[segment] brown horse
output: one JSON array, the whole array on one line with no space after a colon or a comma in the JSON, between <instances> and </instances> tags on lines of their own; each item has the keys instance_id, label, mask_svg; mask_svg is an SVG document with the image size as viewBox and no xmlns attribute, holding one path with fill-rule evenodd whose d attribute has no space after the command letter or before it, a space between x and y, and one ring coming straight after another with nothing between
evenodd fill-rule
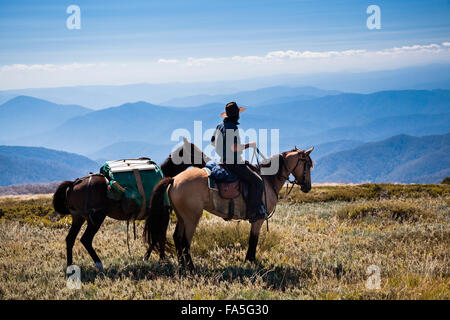
<instances>
[{"instance_id":1,"label":"brown horse","mask_svg":"<svg viewBox=\"0 0 450 320\"><path fill-rule=\"evenodd\" d=\"M208 211L223 218L227 218L227 216L216 211L210 196L207 172L198 168L193 168L182 172L174 177L164 178L154 188L150 204L150 212L145 225L144 234L151 249L159 246L160 242L164 243L167 229L167 224L160 222L167 220L171 209L164 206L164 195L167 189L171 205L177 215L177 224L173 236L179 263L183 269L186 265L191 270L195 269L190 254L190 246L196 228L204 210ZM259 167L264 173L264 168L271 167L276 162L276 170L263 176L266 191L263 200L268 211L272 212L275 208L278 198L278 194L291 174L295 177L294 184L298 184L303 192L309 192L311 188L311 177L310 172L313 165L310 155L313 148L306 151L295 148L289 151L281 153L262 163ZM246 260L254 262L259 235L264 218L252 223Z\"/></svg>"},{"instance_id":2,"label":"brown horse","mask_svg":"<svg viewBox=\"0 0 450 320\"><path fill-rule=\"evenodd\" d=\"M69 232L66 238L67 262L68 266L72 265L72 251L76 237L85 221L87 221L87 228L80 240L92 258L97 268L101 271L103 268L101 261L92 246L93 239L103 222L106 216L118 220L126 221L132 218L130 211L124 208L124 202L113 200L107 197L107 181L105 177L99 174L95 174L72 181L65 181L60 184L53 196L53 204L55 211L63 215L72 215L72 224ZM161 168L165 177L175 176L190 166L194 166L203 167L210 159L205 155L194 145L183 139L184 143L178 148L161 164ZM137 206L133 200L129 200L126 204L130 206L135 205L134 209L138 210ZM164 256L164 250L160 250L162 259ZM173 159L186 159L182 162ZM148 208L143 219L148 215ZM146 257L150 254L151 251L146 254ZM165 245L161 243L161 248Z\"/></svg>"}]
</instances>

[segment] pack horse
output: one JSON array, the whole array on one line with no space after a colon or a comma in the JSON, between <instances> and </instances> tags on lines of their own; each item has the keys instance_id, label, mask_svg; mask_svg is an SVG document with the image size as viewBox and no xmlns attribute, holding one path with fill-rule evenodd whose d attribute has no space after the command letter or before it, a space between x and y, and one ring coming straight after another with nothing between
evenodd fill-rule
<instances>
[{"instance_id":1,"label":"pack horse","mask_svg":"<svg viewBox=\"0 0 450 320\"><path fill-rule=\"evenodd\" d=\"M103 265L92 245L93 239L107 216L113 219L125 221L146 219L149 213L148 206L153 188L159 181L165 177L175 176L190 166L204 167L209 160L198 148L184 139L182 145L177 149L159 166L151 160L146 158L112 161L106 163L101 169L99 174L94 174L71 181L65 181L60 184L53 196L53 204L55 211L61 215L72 215L72 224L66 239L67 263L68 267L73 264L72 250L77 236L83 224L87 221L87 227L80 240L99 270L103 270ZM160 237L160 258L164 257L165 238ZM183 162L174 161L175 155L180 159L187 159ZM145 256L148 257L151 252L151 247ZM196 159L202 159L199 164Z\"/></svg>"}]
</instances>

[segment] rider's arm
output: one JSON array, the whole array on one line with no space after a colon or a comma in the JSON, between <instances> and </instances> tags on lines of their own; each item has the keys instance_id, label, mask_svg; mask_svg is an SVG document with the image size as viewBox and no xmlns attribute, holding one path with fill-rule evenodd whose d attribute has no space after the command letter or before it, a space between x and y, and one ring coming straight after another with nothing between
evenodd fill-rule
<instances>
[{"instance_id":1,"label":"rider's arm","mask_svg":"<svg viewBox=\"0 0 450 320\"><path fill-rule=\"evenodd\" d=\"M243 144L239 144L235 143L235 144L231 146L231 150L234 152L238 152L246 149L250 147L253 148L257 147L256 146L256 142L251 142L249 143Z\"/></svg>"},{"instance_id":2,"label":"rider's arm","mask_svg":"<svg viewBox=\"0 0 450 320\"><path fill-rule=\"evenodd\" d=\"M216 142L216 136L218 131L218 127L216 127L216 128L213 135L212 136L210 141L212 146L214 146L215 148Z\"/></svg>"}]
</instances>

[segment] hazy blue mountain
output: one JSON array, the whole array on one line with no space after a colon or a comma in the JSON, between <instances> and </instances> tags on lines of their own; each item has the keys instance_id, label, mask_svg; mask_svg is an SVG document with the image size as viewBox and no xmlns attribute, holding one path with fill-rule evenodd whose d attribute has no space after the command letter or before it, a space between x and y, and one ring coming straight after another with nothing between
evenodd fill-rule
<instances>
[{"instance_id":1,"label":"hazy blue mountain","mask_svg":"<svg viewBox=\"0 0 450 320\"><path fill-rule=\"evenodd\" d=\"M446 90L450 90L450 79L445 79L447 80L435 81L425 83L421 83L411 88L411 89L426 90L441 89Z\"/></svg>"},{"instance_id":2,"label":"hazy blue mountain","mask_svg":"<svg viewBox=\"0 0 450 320\"><path fill-rule=\"evenodd\" d=\"M212 95L197 95L171 99L163 103L164 105L181 107L201 105L211 103L220 103L224 105L231 101L236 101L243 106L254 106L271 103L278 103L277 100L280 99L284 100L289 97L295 97L295 101L305 100L328 95L338 94L338 91L324 90L312 87L298 87L276 86L274 87L269 87L256 90L246 91L242 91L228 94Z\"/></svg>"},{"instance_id":3,"label":"hazy blue mountain","mask_svg":"<svg viewBox=\"0 0 450 320\"><path fill-rule=\"evenodd\" d=\"M47 131L60 125L67 120L73 117L89 113L92 110L76 105L59 105L43 100L31 97L23 96L18 96L0 105L0 136L2 141L13 139L20 137L28 136Z\"/></svg>"},{"instance_id":4,"label":"hazy blue mountain","mask_svg":"<svg viewBox=\"0 0 450 320\"><path fill-rule=\"evenodd\" d=\"M218 83L213 82L211 83L167 83L157 84L143 83L111 86L103 85L48 88L40 88L9 90L0 91L0 98L3 96L10 96L27 95L36 97L61 104L69 104L73 103L85 106L97 110L127 103L131 103L141 101L156 103L160 103L172 98L180 97L197 94L219 94L225 92L236 92L242 90L238 85L232 82L226 83L222 82Z\"/></svg>"},{"instance_id":5,"label":"hazy blue mountain","mask_svg":"<svg viewBox=\"0 0 450 320\"><path fill-rule=\"evenodd\" d=\"M59 151L44 148L32 147L6 146L0 146L0 186L16 184L50 182L71 179L87 175L90 171L97 172L99 168L99 164L83 156L75 154Z\"/></svg>"},{"instance_id":6,"label":"hazy blue mountain","mask_svg":"<svg viewBox=\"0 0 450 320\"><path fill-rule=\"evenodd\" d=\"M346 150L352 149L363 144L364 144L364 142L356 140L339 140L335 141L332 141L319 144L314 146L314 160L319 159L329 154L341 151ZM302 148L308 148L311 146L302 146Z\"/></svg>"},{"instance_id":7,"label":"hazy blue mountain","mask_svg":"<svg viewBox=\"0 0 450 320\"><path fill-rule=\"evenodd\" d=\"M335 90L347 92L370 93L380 91L392 90L423 89L449 89L447 88L442 88L441 81L445 81L449 79L450 69L450 63L444 64L440 63L421 66L415 66L396 69L366 72L340 72L318 73L309 75L301 74L278 75L269 77L252 79L255 83L259 83L263 86L278 85L303 86L307 85L325 89ZM420 86L427 83L438 83L436 87L431 86L425 87Z\"/></svg>"},{"instance_id":8,"label":"hazy blue mountain","mask_svg":"<svg viewBox=\"0 0 450 320\"><path fill-rule=\"evenodd\" d=\"M367 142L381 140L395 135L404 134L419 136L435 134L444 134L450 132L450 113L445 114L427 115L422 114L388 117L370 121L359 126L352 126L340 127L327 130L318 134L304 137L304 141L309 144L319 143L330 140L331 138L347 140L356 139L360 139Z\"/></svg>"},{"instance_id":9,"label":"hazy blue mountain","mask_svg":"<svg viewBox=\"0 0 450 320\"><path fill-rule=\"evenodd\" d=\"M330 154L318 160L316 167L312 174L313 182L341 182L346 183L379 182L427 183L439 183L445 177L450 175L450 134L419 137L414 137L406 135L399 135L382 141L364 144L353 149Z\"/></svg>"},{"instance_id":10,"label":"hazy blue mountain","mask_svg":"<svg viewBox=\"0 0 450 320\"><path fill-rule=\"evenodd\" d=\"M301 119L304 121L310 121L318 125L325 125L329 127L350 126L359 125L366 122L381 118L415 114L435 114L448 113L450 109L450 90L434 90L430 91L420 90L403 90L401 91L385 91L368 94L362 94L346 93L337 95L327 96L310 100L286 103L275 106L265 106L258 109L249 110L249 113L256 113L269 114L274 112L283 114L288 119Z\"/></svg>"},{"instance_id":11,"label":"hazy blue mountain","mask_svg":"<svg viewBox=\"0 0 450 320\"><path fill-rule=\"evenodd\" d=\"M250 107L242 114L241 129L280 129L280 150L290 148L294 145L305 148L309 145L339 140L356 140L371 141L402 133L424 135L449 132L448 110L450 110L450 91L442 90L425 91L414 90L388 91L369 94L342 94L295 102L268 106ZM100 110L72 118L61 125L42 134L37 134L21 139L14 140L7 144L41 146L89 155L115 143L127 141L137 141L151 144L172 145L171 135L175 129L186 129L193 134L193 121L202 121L203 130L212 129L223 119L219 116L224 108L223 104L209 104L204 106L183 108L158 106L143 102L137 102ZM212 134L202 132L204 139L209 140L205 135Z\"/></svg>"},{"instance_id":12,"label":"hazy blue mountain","mask_svg":"<svg viewBox=\"0 0 450 320\"><path fill-rule=\"evenodd\" d=\"M158 163L160 163L167 158L172 150L172 146L168 145L153 144L140 141L127 141L121 142L114 143L88 155L91 158L98 162L104 162L110 160L146 157L150 158Z\"/></svg>"},{"instance_id":13,"label":"hazy blue mountain","mask_svg":"<svg viewBox=\"0 0 450 320\"><path fill-rule=\"evenodd\" d=\"M220 115L224 108L223 104L211 104L199 107L185 108L156 106L145 102L137 102L92 112L82 116L74 117L58 127L42 134L16 140L14 144L41 146L56 149L61 149L82 154L89 155L116 142L131 141L139 141L151 144L162 144L173 145L170 139L174 129L185 129L193 133L194 121L202 121L203 130L209 129L213 130L222 119ZM243 129L254 128L279 128L283 123L285 117L280 114L276 115L257 113L245 117ZM287 123L287 127L282 130L289 129L294 126L297 132L304 134L315 132L313 124L299 119L293 122L291 118ZM209 143L209 138L205 138L205 143ZM203 131L202 135L207 134Z\"/></svg>"},{"instance_id":14,"label":"hazy blue mountain","mask_svg":"<svg viewBox=\"0 0 450 320\"><path fill-rule=\"evenodd\" d=\"M433 64L424 66L400 68L401 69L366 72L342 72L310 74L285 74L244 79L212 82L172 83L151 84L145 83L111 86L85 86L10 90L0 91L0 104L5 99L20 95L32 96L61 104L76 104L86 106L95 109L99 109L130 102L143 101L160 104L171 99L195 95L216 95L244 91L257 90L262 88L278 86L300 87L311 86L327 90L336 90L350 92L366 93L385 90L424 89L450 89L442 86L442 81L448 81L450 72L450 64Z\"/></svg>"}]
</instances>

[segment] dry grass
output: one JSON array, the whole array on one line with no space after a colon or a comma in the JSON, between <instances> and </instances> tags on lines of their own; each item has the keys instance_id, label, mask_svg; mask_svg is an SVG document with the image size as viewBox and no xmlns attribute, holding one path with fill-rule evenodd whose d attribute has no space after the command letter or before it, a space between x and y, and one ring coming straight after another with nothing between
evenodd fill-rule
<instances>
[{"instance_id":1,"label":"dry grass","mask_svg":"<svg viewBox=\"0 0 450 320\"><path fill-rule=\"evenodd\" d=\"M416 199L425 197L430 198L437 198L450 197L450 185L443 184L437 185L428 185L412 184L408 185L402 184L361 184L357 185L320 185L316 186L307 194L303 193L296 188L293 191L287 198L288 201L294 203L301 203L335 201L375 200L384 199ZM286 189L283 189L282 195L284 196Z\"/></svg>"},{"instance_id":2,"label":"dry grass","mask_svg":"<svg viewBox=\"0 0 450 320\"><path fill-rule=\"evenodd\" d=\"M167 262L159 263L156 254L146 264L140 260L146 250L141 240L131 242L132 257L127 254L125 223L107 219L94 240L94 245L103 261L107 273L98 274L82 244L77 240L74 250L74 262L82 268L82 290L67 289L64 275L65 263L65 237L69 229L68 221L53 221L49 199L0 199L0 209L4 213L0 220L0 299L261 299L450 299L449 259L450 237L449 221L450 217L448 190L434 196L422 192L422 197L386 197L379 201L369 196L353 201L322 201L319 190L315 190L317 197L315 201L284 201L279 204L276 212L269 224L270 233L263 227L257 252L258 264L243 263L247 247L249 226L247 222L226 222L216 217L205 214L195 235L192 246L192 255L198 270L193 274L179 275L175 257L171 254ZM377 290L366 289L366 268L374 263L381 269L381 288ZM342 186L345 192L360 192L359 186ZM142 232L142 224L137 224L138 234ZM168 234L170 238L174 228L172 223Z\"/></svg>"}]
</instances>

